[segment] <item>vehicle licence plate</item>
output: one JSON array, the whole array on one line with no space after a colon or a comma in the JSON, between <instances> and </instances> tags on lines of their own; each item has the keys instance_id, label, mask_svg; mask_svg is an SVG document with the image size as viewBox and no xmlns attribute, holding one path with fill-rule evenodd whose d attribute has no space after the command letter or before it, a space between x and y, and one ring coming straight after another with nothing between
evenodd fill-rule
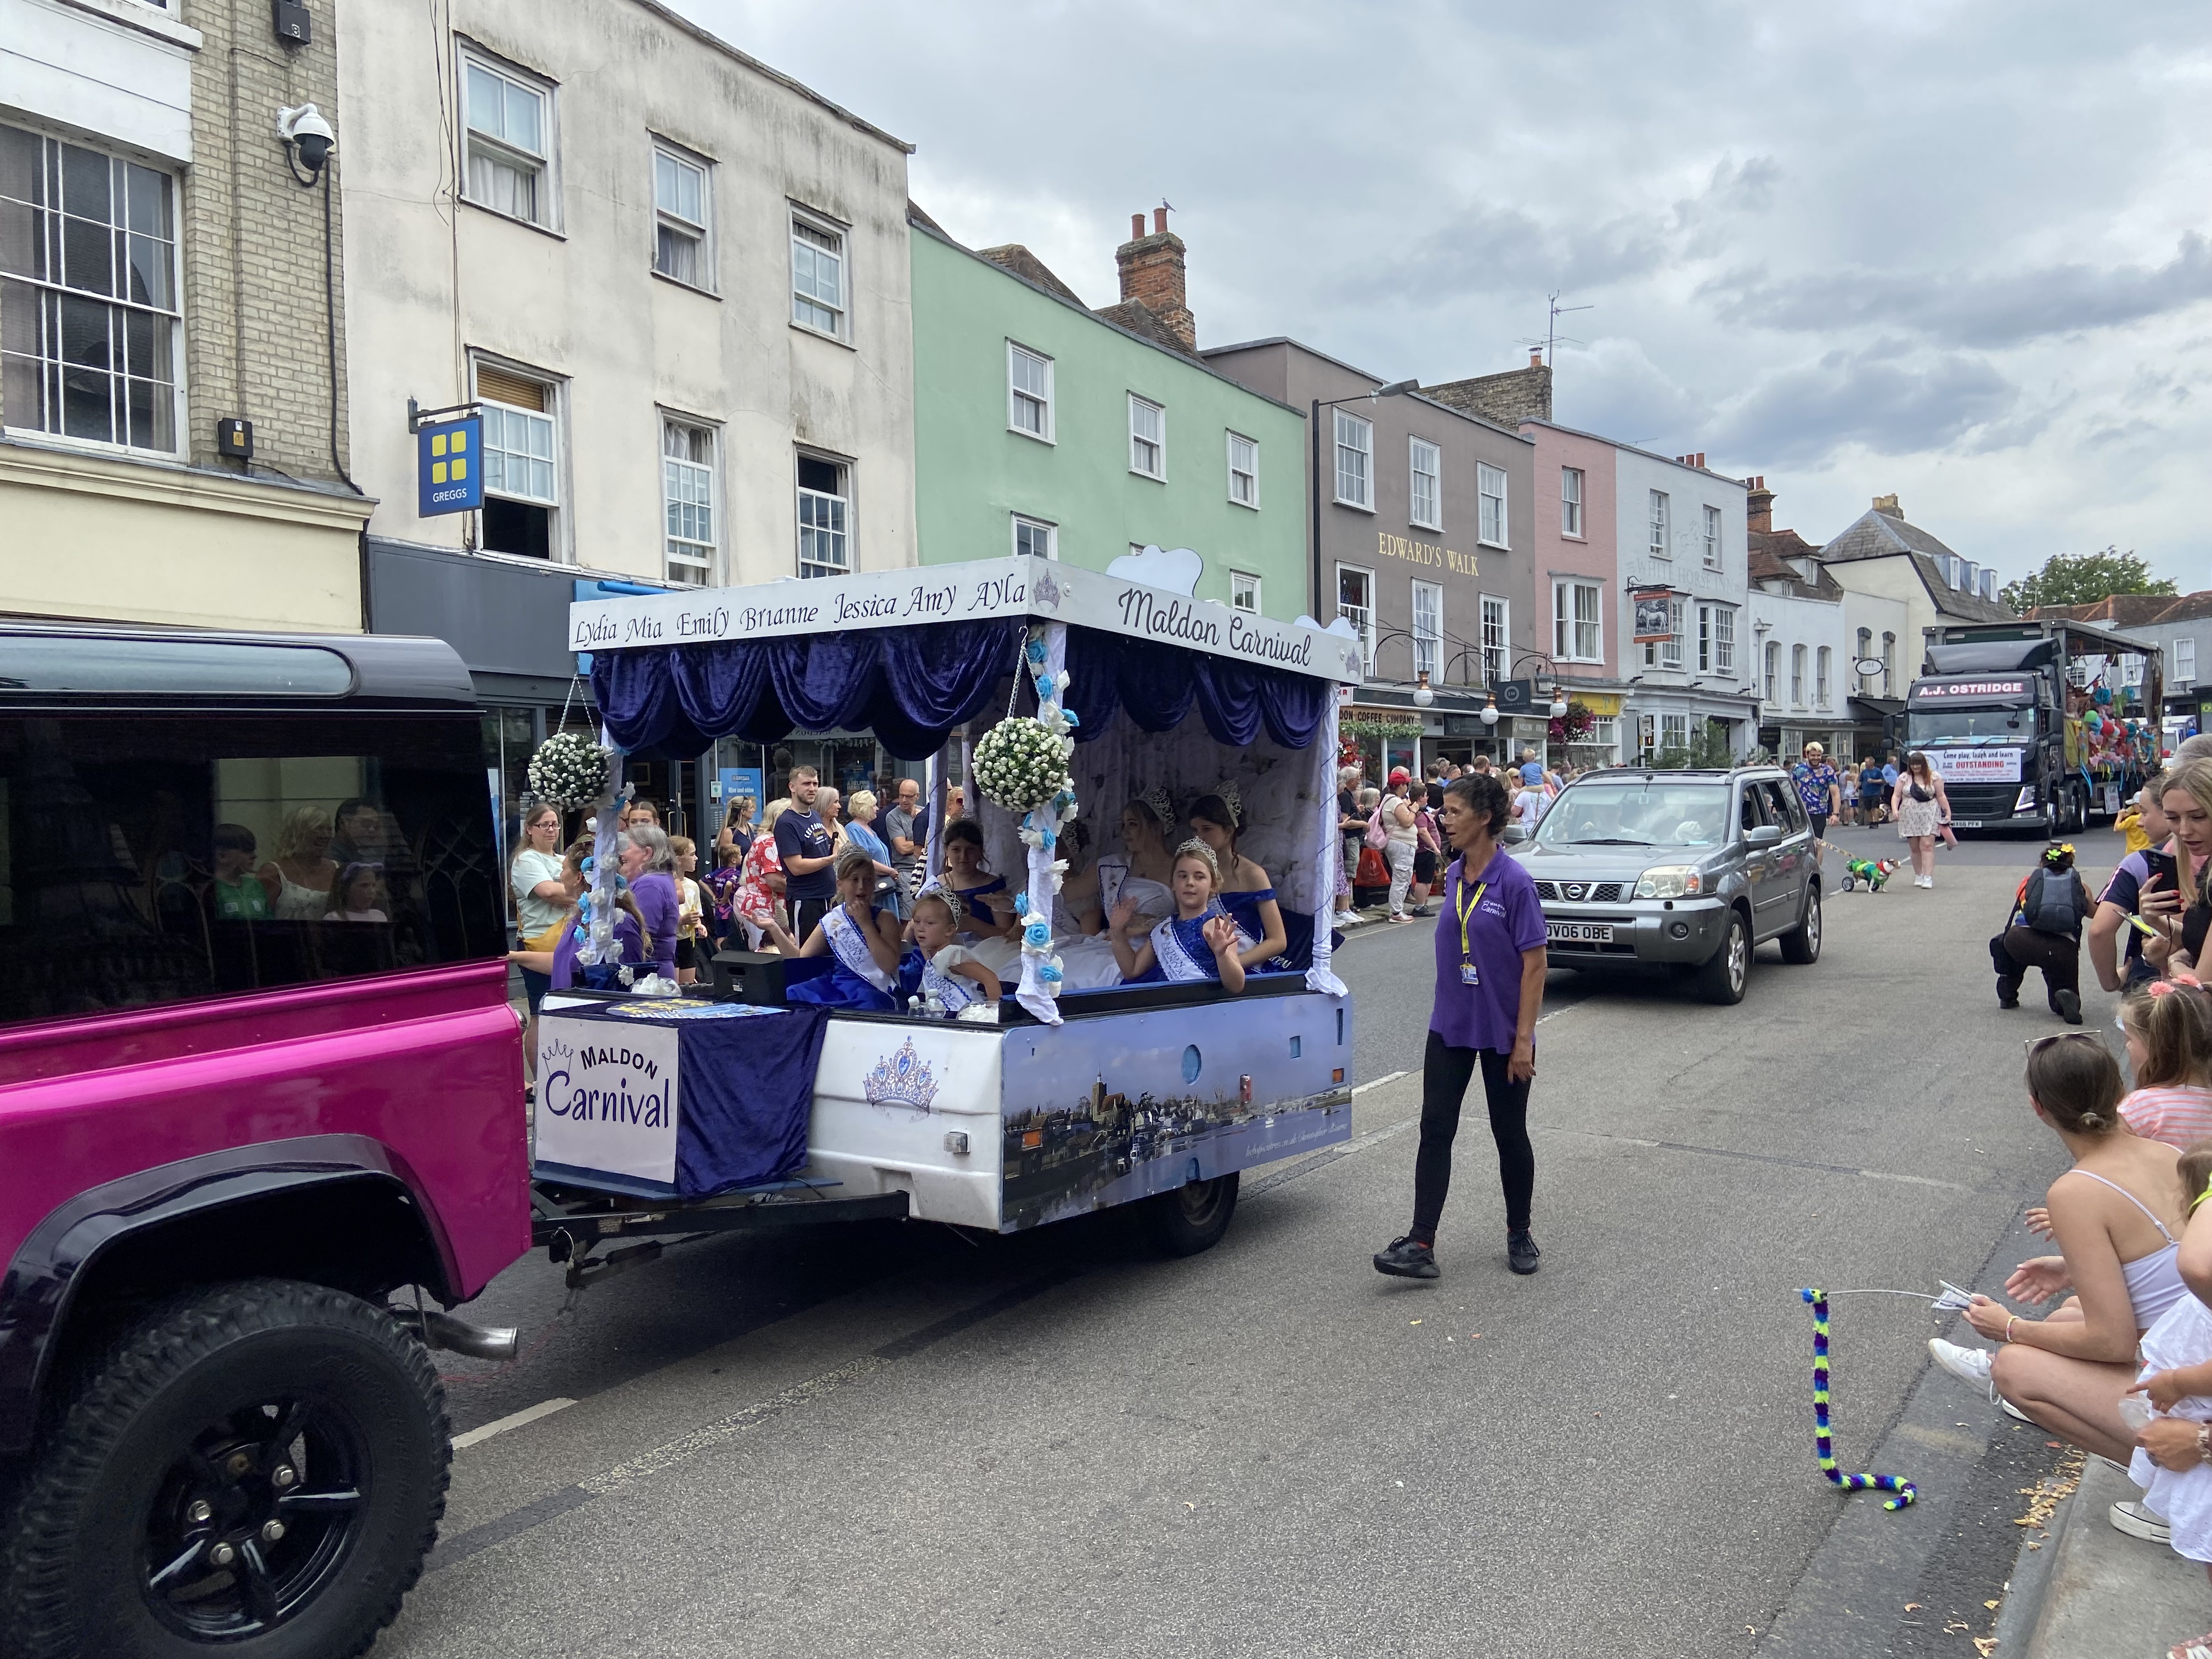
<instances>
[{"instance_id":1,"label":"vehicle licence plate","mask_svg":"<svg viewBox=\"0 0 2212 1659\"><path fill-rule=\"evenodd\" d=\"M1546 923L1547 939L1562 942L1609 944L1613 942L1613 925L1606 924L1553 921Z\"/></svg>"},{"instance_id":2,"label":"vehicle licence plate","mask_svg":"<svg viewBox=\"0 0 2212 1659\"><path fill-rule=\"evenodd\" d=\"M1967 820L1954 818L1952 822L1952 828L1978 830L1983 826L1983 822L1979 820Z\"/></svg>"}]
</instances>

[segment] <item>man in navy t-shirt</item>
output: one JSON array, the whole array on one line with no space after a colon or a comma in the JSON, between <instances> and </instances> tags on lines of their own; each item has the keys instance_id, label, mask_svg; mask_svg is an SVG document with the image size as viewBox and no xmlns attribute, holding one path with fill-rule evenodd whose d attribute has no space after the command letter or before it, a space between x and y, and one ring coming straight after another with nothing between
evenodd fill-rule
<instances>
[{"instance_id":1,"label":"man in navy t-shirt","mask_svg":"<svg viewBox=\"0 0 2212 1659\"><path fill-rule=\"evenodd\" d=\"M794 768L788 781L792 806L777 819L775 830L776 850L786 876L786 897L793 914L793 936L803 944L836 901L833 835L814 810L819 790L818 775L812 767Z\"/></svg>"}]
</instances>

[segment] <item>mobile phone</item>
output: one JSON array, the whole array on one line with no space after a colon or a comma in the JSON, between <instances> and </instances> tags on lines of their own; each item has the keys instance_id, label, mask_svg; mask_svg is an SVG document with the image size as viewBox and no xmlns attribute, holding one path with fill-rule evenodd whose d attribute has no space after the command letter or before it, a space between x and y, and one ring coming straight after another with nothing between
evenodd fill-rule
<instances>
[{"instance_id":1,"label":"mobile phone","mask_svg":"<svg viewBox=\"0 0 2212 1659\"><path fill-rule=\"evenodd\" d=\"M2129 914L2125 918L2126 921L2147 939L2158 937L2156 930L2137 915Z\"/></svg>"},{"instance_id":2,"label":"mobile phone","mask_svg":"<svg viewBox=\"0 0 2212 1659\"><path fill-rule=\"evenodd\" d=\"M2173 854L2160 851L2152 851L2144 854L2149 878L2143 884L2148 887L2152 880L2160 883L2167 891L2179 890L2179 873L2177 861Z\"/></svg>"}]
</instances>

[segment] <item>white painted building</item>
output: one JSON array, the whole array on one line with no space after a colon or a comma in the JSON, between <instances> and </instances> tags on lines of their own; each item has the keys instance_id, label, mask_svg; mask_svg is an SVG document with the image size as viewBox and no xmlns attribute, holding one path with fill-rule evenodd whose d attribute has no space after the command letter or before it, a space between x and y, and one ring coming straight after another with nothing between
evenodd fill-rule
<instances>
[{"instance_id":1,"label":"white painted building","mask_svg":"<svg viewBox=\"0 0 2212 1659\"><path fill-rule=\"evenodd\" d=\"M1754 555L1748 605L1757 679L1760 745L1793 760L1808 741L1818 740L1834 759L1848 758L1847 736L1853 720L1849 702L1855 689L1844 591L1808 554L1793 561Z\"/></svg>"},{"instance_id":2,"label":"white painted building","mask_svg":"<svg viewBox=\"0 0 2212 1659\"><path fill-rule=\"evenodd\" d=\"M1717 721L1724 732L1728 754L1739 757L1756 743L1747 570L1746 483L1708 471L1700 454L1675 460L1624 445L1614 446L1620 604L1620 672L1628 687L1624 702L1623 758L1692 747ZM1638 642L1639 607L1648 619L1664 603L1667 637Z\"/></svg>"},{"instance_id":3,"label":"white painted building","mask_svg":"<svg viewBox=\"0 0 2212 1659\"><path fill-rule=\"evenodd\" d=\"M573 669L562 622L580 579L644 584L738 584L904 566L916 562L907 144L649 0L454 0L439 8L352 4L339 9L348 246L346 281L357 477L380 502L368 532L368 614L375 631L439 633L459 648L502 726L502 763L511 777L562 706ZM473 404L483 413L483 511L420 517L410 400L427 409ZM664 795L698 781L654 779Z\"/></svg>"}]
</instances>

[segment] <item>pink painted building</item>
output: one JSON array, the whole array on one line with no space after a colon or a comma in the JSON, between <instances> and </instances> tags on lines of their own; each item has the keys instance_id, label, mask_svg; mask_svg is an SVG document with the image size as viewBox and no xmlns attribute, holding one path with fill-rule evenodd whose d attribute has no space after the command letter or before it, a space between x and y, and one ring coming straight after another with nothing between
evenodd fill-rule
<instances>
[{"instance_id":1,"label":"pink painted building","mask_svg":"<svg viewBox=\"0 0 2212 1659\"><path fill-rule=\"evenodd\" d=\"M1604 763L1619 759L1623 684L1619 678L1620 599L1617 539L1615 446L1609 441L1533 418L1521 422L1521 434L1534 442L1534 593L1544 649L1549 652L1571 700L1589 707L1597 721L1588 739L1574 745L1573 758L1580 764Z\"/></svg>"}]
</instances>

